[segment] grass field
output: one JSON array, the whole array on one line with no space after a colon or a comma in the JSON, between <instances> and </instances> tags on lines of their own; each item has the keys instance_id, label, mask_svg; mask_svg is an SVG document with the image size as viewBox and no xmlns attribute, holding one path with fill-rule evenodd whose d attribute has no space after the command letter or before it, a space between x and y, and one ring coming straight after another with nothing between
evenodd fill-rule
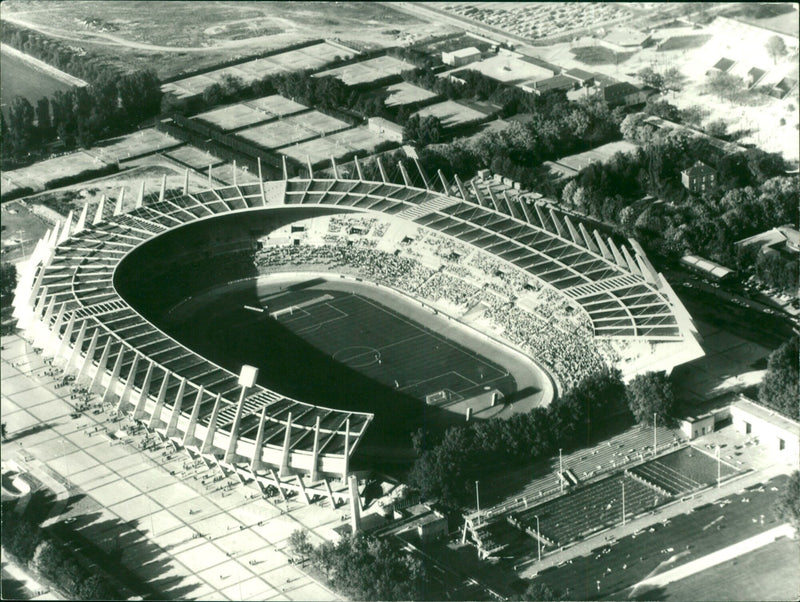
<instances>
[{"instance_id":1,"label":"grass field","mask_svg":"<svg viewBox=\"0 0 800 602\"><path fill-rule=\"evenodd\" d=\"M693 600L700 602L722 600L741 600L764 601L796 599L800 590L800 573L797 569L797 560L800 555L800 545L797 540L782 538L768 545L732 560L668 585L660 592L647 592L655 599L674 601Z\"/></svg>"},{"instance_id":2,"label":"grass field","mask_svg":"<svg viewBox=\"0 0 800 602\"><path fill-rule=\"evenodd\" d=\"M569 587L569 599L581 600L602 599L628 600L631 586L652 575L696 559L778 525L774 512L775 502L786 482L786 476L779 476L761 486L729 496L719 501L695 508L693 512L673 517L667 525L659 524L595 550L590 554L574 559L570 564L545 570L534 579L561 591ZM642 599L653 600L658 592L642 592Z\"/></svg>"},{"instance_id":3,"label":"grass field","mask_svg":"<svg viewBox=\"0 0 800 602\"><path fill-rule=\"evenodd\" d=\"M349 86L368 83L415 68L414 64L388 56L381 56L319 73L318 77L329 76L336 77Z\"/></svg>"},{"instance_id":4,"label":"grass field","mask_svg":"<svg viewBox=\"0 0 800 602\"><path fill-rule=\"evenodd\" d=\"M35 191L43 190L47 183L55 179L77 174L83 171L100 169L106 165L104 161L86 151L78 151L35 163L29 166L9 171L3 173L3 190L9 190L14 188L7 186L7 179L11 181L15 187L31 187Z\"/></svg>"},{"instance_id":5,"label":"grass field","mask_svg":"<svg viewBox=\"0 0 800 602\"><path fill-rule=\"evenodd\" d=\"M243 363L260 367L259 382L289 396L328 407L375 413L363 447L411 454L410 433L420 427L435 430L464 422L463 413L450 411L448 405L430 406L423 399L427 393L450 387L456 398L483 391L484 386L498 387L505 395L516 390L516 380L497 364L443 335L363 295L352 296L347 289L365 285L349 284L346 288L317 279L292 285L227 289L193 299L191 312L165 320L160 324L169 334L212 361L237 372ZM309 305L271 319L269 313L311 302ZM411 312L411 304L392 295L392 303ZM266 307L264 314L245 309L245 305ZM441 325L442 319L426 314L427 318ZM444 329L456 328L446 323Z\"/></svg>"},{"instance_id":6,"label":"grass field","mask_svg":"<svg viewBox=\"0 0 800 602\"><path fill-rule=\"evenodd\" d=\"M216 166L225 162L223 160L209 153L191 145L186 145L170 151L164 154L195 169L202 170L207 169L209 165Z\"/></svg>"},{"instance_id":7,"label":"grass field","mask_svg":"<svg viewBox=\"0 0 800 602\"><path fill-rule=\"evenodd\" d=\"M455 101L447 100L446 101L427 106L413 114L423 117L432 115L440 119L444 127L453 127L485 118L485 114Z\"/></svg>"},{"instance_id":8,"label":"grass field","mask_svg":"<svg viewBox=\"0 0 800 602\"><path fill-rule=\"evenodd\" d=\"M386 95L384 102L385 105L391 107L405 105L422 101L436 96L436 94L425 89L406 82L402 82L388 86L382 90Z\"/></svg>"},{"instance_id":9,"label":"grass field","mask_svg":"<svg viewBox=\"0 0 800 602\"><path fill-rule=\"evenodd\" d=\"M454 401L479 394L487 387L499 387L511 394L513 381L505 370L489 361L428 331L419 325L369 299L356 295L330 294L316 289L307 293L296 292L290 297L293 304L308 302L312 304L276 318L293 332L338 361L388 386L392 386L423 401L428 394L443 390L449 391ZM277 305L270 304L270 311L279 310L283 304L279 298Z\"/></svg>"},{"instance_id":10,"label":"grass field","mask_svg":"<svg viewBox=\"0 0 800 602\"><path fill-rule=\"evenodd\" d=\"M588 46L584 47L573 48L571 51L575 59L587 65L612 65L619 64L625 61L635 53L629 53L617 52L602 46Z\"/></svg>"},{"instance_id":11,"label":"grass field","mask_svg":"<svg viewBox=\"0 0 800 602\"><path fill-rule=\"evenodd\" d=\"M0 69L0 104L4 113L14 96L21 96L25 98L35 107L37 100L46 96L52 96L54 92L70 90L71 86L37 69L33 68L24 61L2 51L0 55L2 62L2 69Z\"/></svg>"},{"instance_id":12,"label":"grass field","mask_svg":"<svg viewBox=\"0 0 800 602\"><path fill-rule=\"evenodd\" d=\"M127 160L168 148L180 145L181 141L172 137L153 128L147 128L134 133L103 141L91 148L86 152L99 158L106 163L114 163Z\"/></svg>"},{"instance_id":13,"label":"grass field","mask_svg":"<svg viewBox=\"0 0 800 602\"><path fill-rule=\"evenodd\" d=\"M299 103L279 95L271 95L246 102L245 104L260 111L279 117L295 113L306 110L308 107Z\"/></svg>"}]
</instances>

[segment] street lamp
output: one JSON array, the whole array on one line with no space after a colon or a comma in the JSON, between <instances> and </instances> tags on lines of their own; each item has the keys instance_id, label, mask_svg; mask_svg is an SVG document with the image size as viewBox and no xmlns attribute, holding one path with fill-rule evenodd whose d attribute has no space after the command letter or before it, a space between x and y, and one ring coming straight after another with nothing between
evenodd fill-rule
<instances>
[{"instance_id":1,"label":"street lamp","mask_svg":"<svg viewBox=\"0 0 800 602\"><path fill-rule=\"evenodd\" d=\"M537 541L538 557L538 561L541 562L541 541L540 528L539 517L538 515L534 515L535 519L536 519L537 531Z\"/></svg>"}]
</instances>

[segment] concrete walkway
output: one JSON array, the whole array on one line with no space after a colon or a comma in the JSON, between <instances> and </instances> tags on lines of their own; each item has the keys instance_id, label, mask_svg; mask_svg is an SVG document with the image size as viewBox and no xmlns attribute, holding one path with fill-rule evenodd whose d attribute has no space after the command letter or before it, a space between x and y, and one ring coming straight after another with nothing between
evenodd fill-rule
<instances>
[{"instance_id":1,"label":"concrete walkway","mask_svg":"<svg viewBox=\"0 0 800 602\"><path fill-rule=\"evenodd\" d=\"M683 579L727 561L748 553L771 543L783 536L794 537L794 528L787 523L774 528L682 565L641 581L635 585L629 597L635 597L638 588L648 588L665 585Z\"/></svg>"},{"instance_id":2,"label":"concrete walkway","mask_svg":"<svg viewBox=\"0 0 800 602\"><path fill-rule=\"evenodd\" d=\"M14 579L23 583L24 587L34 595L29 599L34 600L61 600L65 599L47 586L42 584L33 578L27 571L20 567L6 554L4 550L0 549L0 557L2 560L3 572L10 576Z\"/></svg>"}]
</instances>

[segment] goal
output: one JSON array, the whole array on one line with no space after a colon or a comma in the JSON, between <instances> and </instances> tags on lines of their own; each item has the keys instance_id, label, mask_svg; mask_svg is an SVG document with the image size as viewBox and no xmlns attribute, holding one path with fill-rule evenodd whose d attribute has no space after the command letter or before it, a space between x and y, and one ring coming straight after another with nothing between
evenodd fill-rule
<instances>
[{"instance_id":1,"label":"goal","mask_svg":"<svg viewBox=\"0 0 800 602\"><path fill-rule=\"evenodd\" d=\"M445 403L450 400L450 395L449 391L445 390L442 390L426 395L426 403L429 405L437 405Z\"/></svg>"}]
</instances>

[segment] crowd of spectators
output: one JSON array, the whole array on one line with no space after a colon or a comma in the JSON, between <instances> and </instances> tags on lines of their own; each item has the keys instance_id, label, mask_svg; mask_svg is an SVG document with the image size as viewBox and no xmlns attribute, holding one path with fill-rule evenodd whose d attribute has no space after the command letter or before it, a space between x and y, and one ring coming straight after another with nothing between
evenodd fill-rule
<instances>
[{"instance_id":1,"label":"crowd of spectators","mask_svg":"<svg viewBox=\"0 0 800 602\"><path fill-rule=\"evenodd\" d=\"M592 335L591 325L583 312L558 293L538 284L524 272L458 242L452 242L442 235L418 230L417 234L403 239L392 252L378 250L376 246L389 227L388 223L373 218L334 216L314 219L325 220L309 228L299 244L289 244L289 238L277 238L256 253L255 261L258 271L264 272L303 268L346 274L400 290L459 317L476 308L484 310L481 317L495 333L544 363L557 375L566 389L603 367L605 354L619 357L619 349L606 345L602 355ZM441 259L438 270L427 267L419 260L427 256ZM525 294L523 308L516 300Z\"/></svg>"}]
</instances>

